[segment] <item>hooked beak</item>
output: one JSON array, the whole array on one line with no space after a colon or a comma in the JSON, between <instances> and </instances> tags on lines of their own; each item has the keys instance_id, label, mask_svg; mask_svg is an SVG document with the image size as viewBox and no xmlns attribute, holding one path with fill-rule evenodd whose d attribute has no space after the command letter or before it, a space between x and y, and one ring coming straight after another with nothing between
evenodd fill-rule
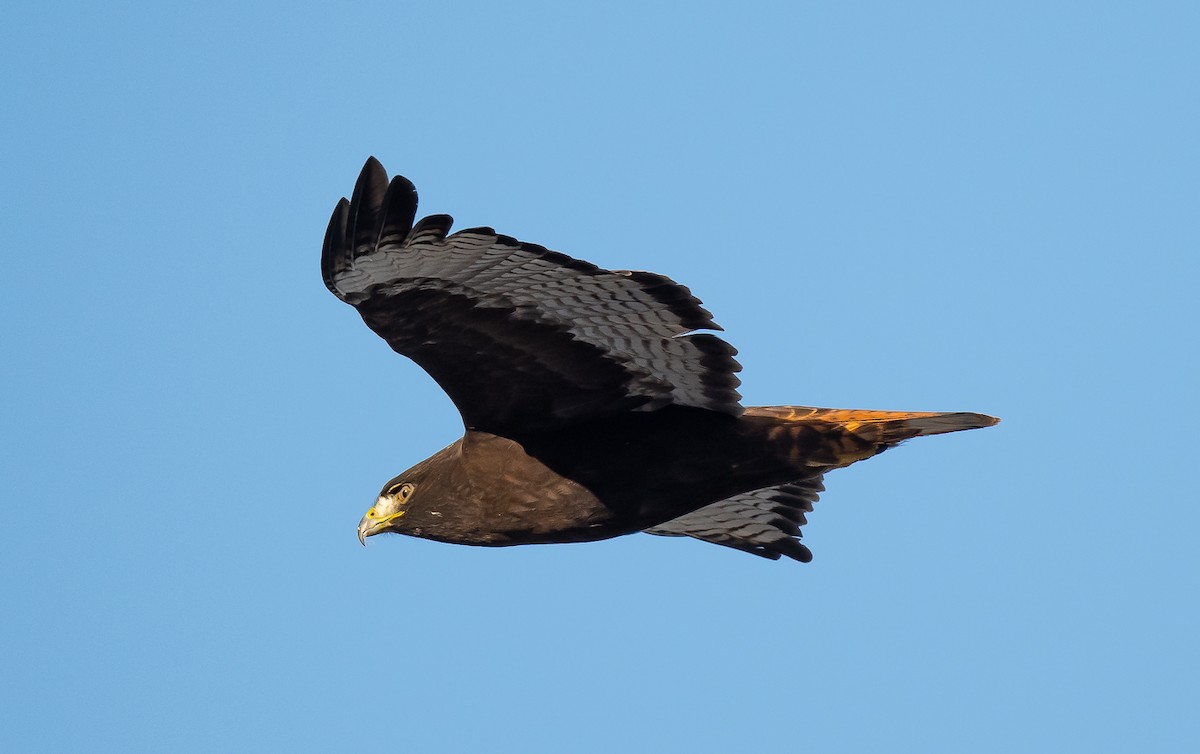
<instances>
[{"instance_id":1,"label":"hooked beak","mask_svg":"<svg viewBox=\"0 0 1200 754\"><path fill-rule=\"evenodd\" d=\"M360 521L358 525L357 532L358 538L361 544L365 547L365 539L373 534L372 528L379 522L371 517L365 515Z\"/></svg>"},{"instance_id":2,"label":"hooked beak","mask_svg":"<svg viewBox=\"0 0 1200 754\"><path fill-rule=\"evenodd\" d=\"M372 507L360 521L357 530L359 540L365 547L365 539L387 529L389 524L405 515L405 510L396 511L386 515L382 515L378 507Z\"/></svg>"}]
</instances>

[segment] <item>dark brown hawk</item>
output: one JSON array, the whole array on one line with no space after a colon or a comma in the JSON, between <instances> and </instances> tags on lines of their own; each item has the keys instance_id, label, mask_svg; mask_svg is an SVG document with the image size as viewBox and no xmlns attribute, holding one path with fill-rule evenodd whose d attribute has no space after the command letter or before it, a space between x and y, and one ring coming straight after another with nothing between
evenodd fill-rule
<instances>
[{"instance_id":1,"label":"dark brown hawk","mask_svg":"<svg viewBox=\"0 0 1200 754\"><path fill-rule=\"evenodd\" d=\"M989 426L998 420L981 414L839 410L802 407L741 407L734 348L709 331L721 329L688 289L657 273L613 271L479 227L448 234L453 219L437 214L414 223L418 196L412 183L399 175L389 182L381 164L369 158L350 198L337 203L323 245L322 274L329 291L358 310L367 325L392 347L424 368L451 397L465 421L465 437L389 481L359 524L359 539L389 531L452 543L493 546L590 541L638 532L697 538L770 558L812 559L798 537L828 471L870 457L908 438Z\"/></svg>"}]
</instances>

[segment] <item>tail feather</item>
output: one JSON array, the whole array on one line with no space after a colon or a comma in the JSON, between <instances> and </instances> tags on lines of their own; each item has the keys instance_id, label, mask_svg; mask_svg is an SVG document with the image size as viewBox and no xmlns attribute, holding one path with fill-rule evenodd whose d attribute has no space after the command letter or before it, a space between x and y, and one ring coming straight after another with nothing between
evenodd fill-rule
<instances>
[{"instance_id":1,"label":"tail feather","mask_svg":"<svg viewBox=\"0 0 1200 754\"><path fill-rule=\"evenodd\" d=\"M847 409L833 409L797 406L748 407L744 413L748 416L764 416L787 422L825 422L839 425L850 431L869 426L878 426L904 432L909 437L931 435L992 426L998 423L999 419L983 414L967 412L911 412Z\"/></svg>"},{"instance_id":2,"label":"tail feather","mask_svg":"<svg viewBox=\"0 0 1200 754\"><path fill-rule=\"evenodd\" d=\"M946 413L933 413L926 416L914 416L906 420L909 428L918 430L917 436L933 435L992 426L1000 422L998 418L983 414L968 412L950 412Z\"/></svg>"},{"instance_id":3,"label":"tail feather","mask_svg":"<svg viewBox=\"0 0 1200 754\"><path fill-rule=\"evenodd\" d=\"M999 419L982 414L966 412L911 412L821 408L798 406L747 407L745 416L768 420L776 426L791 427L798 449L803 449L813 465L843 466L869 457L909 438L987 427L997 424ZM820 442L814 442L814 436L820 436Z\"/></svg>"}]
</instances>

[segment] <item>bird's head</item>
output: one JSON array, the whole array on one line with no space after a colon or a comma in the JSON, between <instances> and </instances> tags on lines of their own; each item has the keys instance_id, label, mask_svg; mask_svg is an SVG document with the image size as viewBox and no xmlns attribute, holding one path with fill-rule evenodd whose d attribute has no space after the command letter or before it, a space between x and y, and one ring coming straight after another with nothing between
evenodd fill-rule
<instances>
[{"instance_id":1,"label":"bird's head","mask_svg":"<svg viewBox=\"0 0 1200 754\"><path fill-rule=\"evenodd\" d=\"M401 477L397 477L384 486L375 503L360 520L358 527L358 539L365 545L366 538L382 532L391 531L400 531L402 527L407 505L416 490L416 484Z\"/></svg>"}]
</instances>

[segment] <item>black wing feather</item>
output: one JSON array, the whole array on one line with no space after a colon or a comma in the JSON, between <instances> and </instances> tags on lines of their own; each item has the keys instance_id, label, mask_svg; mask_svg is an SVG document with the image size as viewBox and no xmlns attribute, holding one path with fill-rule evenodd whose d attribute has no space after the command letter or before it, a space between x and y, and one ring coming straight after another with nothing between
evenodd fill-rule
<instances>
[{"instance_id":1,"label":"black wing feather","mask_svg":"<svg viewBox=\"0 0 1200 754\"><path fill-rule=\"evenodd\" d=\"M387 189L387 176L381 164L374 157L370 157L364 165L351 197L351 209L349 245L343 252L352 257L354 250L374 247L374 243L378 237L379 223L383 200Z\"/></svg>"},{"instance_id":2,"label":"black wing feather","mask_svg":"<svg viewBox=\"0 0 1200 754\"><path fill-rule=\"evenodd\" d=\"M365 322L398 352L410 357L428 371L454 400L468 427L513 435L553 428L569 421L631 410L651 410L672 404L693 406L740 415L736 351L716 335L691 331L720 329L689 289L655 273L605 270L587 262L478 227L448 235L453 218L436 214L415 222L418 194L409 180L397 176L389 185L383 167L372 157L364 167L349 203L339 202L331 219L323 251L322 272L329 290L358 309Z\"/></svg>"},{"instance_id":3,"label":"black wing feather","mask_svg":"<svg viewBox=\"0 0 1200 754\"><path fill-rule=\"evenodd\" d=\"M801 562L810 562L813 554L800 540L802 527L824 487L821 476L741 494L714 503L650 529L646 533L664 536L687 536L776 560L785 555Z\"/></svg>"},{"instance_id":4,"label":"black wing feather","mask_svg":"<svg viewBox=\"0 0 1200 754\"><path fill-rule=\"evenodd\" d=\"M407 179L402 176L396 176L391 180L383 200L383 214L379 224L379 232L376 242L376 246L402 243L412 229L418 203L418 198L415 186Z\"/></svg>"},{"instance_id":5,"label":"black wing feather","mask_svg":"<svg viewBox=\"0 0 1200 754\"><path fill-rule=\"evenodd\" d=\"M322 256L322 275L327 288L337 296L341 295L336 286L336 280L344 271L347 267L348 258L344 250L349 247L345 244L346 231L350 207L350 203L343 196L336 205L326 232Z\"/></svg>"}]
</instances>

